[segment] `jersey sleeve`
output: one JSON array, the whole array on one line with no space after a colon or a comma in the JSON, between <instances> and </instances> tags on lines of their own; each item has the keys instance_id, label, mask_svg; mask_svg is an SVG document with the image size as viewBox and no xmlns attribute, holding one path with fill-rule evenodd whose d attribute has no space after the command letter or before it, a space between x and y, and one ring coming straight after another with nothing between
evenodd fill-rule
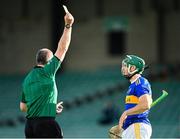
<instances>
[{"instance_id":1,"label":"jersey sleeve","mask_svg":"<svg viewBox=\"0 0 180 139\"><path fill-rule=\"evenodd\" d=\"M24 92L22 92L20 97L20 101L24 103L26 103Z\"/></svg>"},{"instance_id":2,"label":"jersey sleeve","mask_svg":"<svg viewBox=\"0 0 180 139\"><path fill-rule=\"evenodd\" d=\"M145 83L147 84L142 84L138 85L136 89L137 95L139 97L145 94L147 94L151 95L152 93L151 88L149 83Z\"/></svg>"},{"instance_id":3,"label":"jersey sleeve","mask_svg":"<svg viewBox=\"0 0 180 139\"><path fill-rule=\"evenodd\" d=\"M61 62L56 56L52 56L54 57L45 65L44 69L45 73L51 77L53 77L56 73L59 68L60 68Z\"/></svg>"}]
</instances>

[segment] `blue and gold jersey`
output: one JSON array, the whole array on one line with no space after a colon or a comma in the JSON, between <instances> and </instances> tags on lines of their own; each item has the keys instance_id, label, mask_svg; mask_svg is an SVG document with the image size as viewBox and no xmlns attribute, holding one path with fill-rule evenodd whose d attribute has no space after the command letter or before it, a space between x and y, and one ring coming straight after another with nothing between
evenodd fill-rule
<instances>
[{"instance_id":1,"label":"blue and gold jersey","mask_svg":"<svg viewBox=\"0 0 180 139\"><path fill-rule=\"evenodd\" d=\"M145 94L153 95L152 94L151 87L148 81L148 80L143 77L139 77L135 82L130 85L126 95L125 104L125 109L127 110L136 106L139 102L139 97L140 97ZM123 125L123 129L125 129L129 127L129 125L134 124L132 123L137 123L141 122L142 124L142 122L148 124L150 124L150 121L148 119L149 110L147 111L146 111L140 114L132 115L128 116Z\"/></svg>"}]
</instances>

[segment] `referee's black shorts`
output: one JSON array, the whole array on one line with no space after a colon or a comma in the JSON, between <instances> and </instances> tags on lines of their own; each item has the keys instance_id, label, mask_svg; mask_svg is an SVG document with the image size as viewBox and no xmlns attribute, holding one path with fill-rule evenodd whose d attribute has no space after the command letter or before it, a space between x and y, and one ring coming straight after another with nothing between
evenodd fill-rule
<instances>
[{"instance_id":1,"label":"referee's black shorts","mask_svg":"<svg viewBox=\"0 0 180 139\"><path fill-rule=\"evenodd\" d=\"M54 117L38 117L34 118L27 118L26 124L25 127L25 134L26 138L63 138L63 134L60 127L57 122L56 122Z\"/></svg>"}]
</instances>

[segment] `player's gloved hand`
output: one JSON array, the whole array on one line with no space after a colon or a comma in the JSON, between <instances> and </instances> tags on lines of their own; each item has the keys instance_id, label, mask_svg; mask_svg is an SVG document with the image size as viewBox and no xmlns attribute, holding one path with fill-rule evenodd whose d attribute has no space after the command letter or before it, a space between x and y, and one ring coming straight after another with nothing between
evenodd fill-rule
<instances>
[{"instance_id":1,"label":"player's gloved hand","mask_svg":"<svg viewBox=\"0 0 180 139\"><path fill-rule=\"evenodd\" d=\"M64 103L62 101L60 102L56 105L56 113L59 114L62 112L63 108L62 104Z\"/></svg>"}]
</instances>

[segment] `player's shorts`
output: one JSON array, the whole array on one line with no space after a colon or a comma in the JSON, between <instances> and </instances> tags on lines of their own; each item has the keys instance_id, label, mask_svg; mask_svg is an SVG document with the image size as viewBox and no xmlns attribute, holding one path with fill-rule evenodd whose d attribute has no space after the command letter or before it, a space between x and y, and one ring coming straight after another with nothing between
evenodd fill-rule
<instances>
[{"instance_id":1,"label":"player's shorts","mask_svg":"<svg viewBox=\"0 0 180 139\"><path fill-rule=\"evenodd\" d=\"M27 119L25 129L25 134L26 138L63 138L63 135L60 127L53 117L37 117L35 118L31 118Z\"/></svg>"},{"instance_id":2,"label":"player's shorts","mask_svg":"<svg viewBox=\"0 0 180 139\"><path fill-rule=\"evenodd\" d=\"M152 132L152 130L151 125L150 125L143 123L135 123L131 125L130 125L127 129L123 131L122 135L122 139L150 139Z\"/></svg>"}]
</instances>

